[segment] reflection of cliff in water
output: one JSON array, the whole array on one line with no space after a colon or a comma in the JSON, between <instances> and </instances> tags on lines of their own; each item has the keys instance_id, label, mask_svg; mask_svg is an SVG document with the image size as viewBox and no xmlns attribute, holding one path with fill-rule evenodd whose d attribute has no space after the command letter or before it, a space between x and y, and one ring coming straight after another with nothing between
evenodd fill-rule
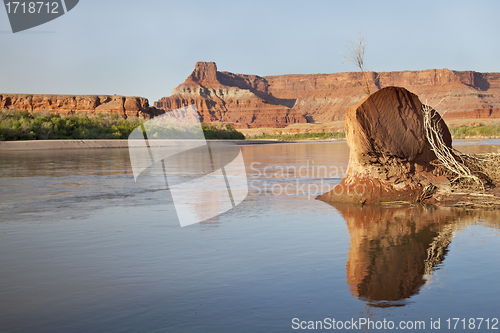
<instances>
[{"instance_id":1,"label":"reflection of cliff in water","mask_svg":"<svg viewBox=\"0 0 500 333\"><path fill-rule=\"evenodd\" d=\"M342 204L335 204L335 208L342 214L346 222L350 236L350 250L346 267L347 273L347 282L350 287L352 295L363 299L371 306L400 306L405 305L405 300L419 292L420 288L426 281L426 275L431 274L433 270L438 268L445 257L453 235L453 231L476 222L480 219L491 221L490 225L498 228L500 212L474 211L448 208L432 209L418 205L364 206L364 207Z\"/></svg>"}]
</instances>

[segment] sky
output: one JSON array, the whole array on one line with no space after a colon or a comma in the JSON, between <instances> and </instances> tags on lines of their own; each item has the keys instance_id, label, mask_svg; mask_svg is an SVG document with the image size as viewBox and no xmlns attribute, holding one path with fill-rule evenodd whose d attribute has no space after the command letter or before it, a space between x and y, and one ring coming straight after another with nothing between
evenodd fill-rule
<instances>
[{"instance_id":1,"label":"sky","mask_svg":"<svg viewBox=\"0 0 500 333\"><path fill-rule=\"evenodd\" d=\"M365 68L374 72L435 69L470 70L481 72L500 72L500 1L333 1L272 1L250 1L80 0L79 4L67 14L40 26L13 35L5 9L0 8L0 93L59 94L110 94L147 97L151 104L162 97L170 95L173 88L182 83L192 71L197 61L215 61L219 71L265 76L269 75L329 73L357 71L356 67L343 59L340 54L348 51L346 44L361 32L366 40Z\"/></svg>"}]
</instances>

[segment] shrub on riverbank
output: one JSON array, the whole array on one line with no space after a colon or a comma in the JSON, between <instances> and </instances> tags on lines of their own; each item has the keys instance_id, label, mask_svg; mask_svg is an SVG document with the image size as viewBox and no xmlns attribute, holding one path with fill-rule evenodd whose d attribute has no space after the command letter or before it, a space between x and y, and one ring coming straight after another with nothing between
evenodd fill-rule
<instances>
[{"instance_id":1,"label":"shrub on riverbank","mask_svg":"<svg viewBox=\"0 0 500 333\"><path fill-rule=\"evenodd\" d=\"M211 123L202 123L202 128L206 139L225 139L240 140L244 140L245 136L240 132L235 129L232 125L219 123L215 124Z\"/></svg>"},{"instance_id":2,"label":"shrub on riverbank","mask_svg":"<svg viewBox=\"0 0 500 333\"><path fill-rule=\"evenodd\" d=\"M267 140L294 141L295 140L340 140L345 139L345 132L316 132L306 133L286 134L282 134L281 132L276 134L265 134L249 137L246 139Z\"/></svg>"},{"instance_id":3,"label":"shrub on riverbank","mask_svg":"<svg viewBox=\"0 0 500 333\"><path fill-rule=\"evenodd\" d=\"M106 115L100 114L94 117L89 117L82 115L72 115L63 117L57 114L46 114L40 113L33 115L26 111L16 111L12 112L4 111L0 113L0 140L40 140L63 139L126 139L133 129L141 124L142 120L135 118L122 119L118 114L112 115Z\"/></svg>"},{"instance_id":4,"label":"shrub on riverbank","mask_svg":"<svg viewBox=\"0 0 500 333\"><path fill-rule=\"evenodd\" d=\"M296 140L340 140L345 139L345 132L318 132L290 134L282 134L281 132L276 134L265 134L247 137L247 139L268 140L293 141ZM469 139L500 138L500 125L482 125L471 126L449 127L453 139Z\"/></svg>"},{"instance_id":5,"label":"shrub on riverbank","mask_svg":"<svg viewBox=\"0 0 500 333\"><path fill-rule=\"evenodd\" d=\"M487 125L481 124L474 126L469 126L451 127L449 128L453 138L458 139L481 138L496 138L500 137L500 125Z\"/></svg>"},{"instance_id":6,"label":"shrub on riverbank","mask_svg":"<svg viewBox=\"0 0 500 333\"><path fill-rule=\"evenodd\" d=\"M49 114L41 113L31 114L27 111L0 111L0 140L4 141L23 140L42 140L65 139L127 139L131 132L147 120L134 117L130 117L126 119L122 118L117 114L110 115L106 114L99 114L95 116L88 117L84 115L61 116L57 114ZM206 139L244 139L244 135L237 131L230 125L219 124L215 125L209 124L202 124L203 131L205 135Z\"/></svg>"},{"instance_id":7,"label":"shrub on riverbank","mask_svg":"<svg viewBox=\"0 0 500 333\"><path fill-rule=\"evenodd\" d=\"M104 114L89 117L82 115L61 116L57 114L51 114L41 113L31 114L27 111L0 111L0 141L23 140L79 139L126 139L135 128L148 120L132 117L124 119L117 114L110 115ZM264 134L247 138L262 140L277 140L284 141L307 140L340 140L345 139L345 132L329 132L286 134L280 133L274 134ZM472 126L449 127L453 139L472 138L500 138L500 125L478 125ZM245 136L231 125L219 123L202 123L202 128L206 139L223 139L244 140Z\"/></svg>"}]
</instances>

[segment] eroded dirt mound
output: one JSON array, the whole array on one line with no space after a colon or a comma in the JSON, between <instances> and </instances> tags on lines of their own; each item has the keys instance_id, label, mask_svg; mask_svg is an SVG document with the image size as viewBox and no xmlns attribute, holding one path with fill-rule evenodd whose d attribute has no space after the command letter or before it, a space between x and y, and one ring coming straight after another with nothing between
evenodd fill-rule
<instances>
[{"instance_id":1,"label":"eroded dirt mound","mask_svg":"<svg viewBox=\"0 0 500 333\"><path fill-rule=\"evenodd\" d=\"M350 150L349 164L346 175L339 185L331 191L320 196L318 198L325 201L365 203L377 203L389 201L418 201L427 185L431 184L435 185L440 184L449 185L448 178L441 176L437 176L433 174L435 168L432 162L436 157L425 135L422 108L422 104L416 95L403 88L397 87L386 87L374 93L347 110L345 115L346 123L345 127L347 140ZM451 149L452 140L450 133L446 125L437 112L432 110L434 119L442 135L445 145Z\"/></svg>"}]
</instances>

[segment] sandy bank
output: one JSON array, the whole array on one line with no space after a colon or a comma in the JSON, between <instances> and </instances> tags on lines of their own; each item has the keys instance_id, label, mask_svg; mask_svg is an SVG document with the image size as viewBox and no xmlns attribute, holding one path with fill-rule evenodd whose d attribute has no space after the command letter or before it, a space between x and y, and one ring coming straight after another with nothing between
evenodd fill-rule
<instances>
[{"instance_id":1,"label":"sandy bank","mask_svg":"<svg viewBox=\"0 0 500 333\"><path fill-rule=\"evenodd\" d=\"M100 148L128 148L129 146L128 140L25 140L21 141L0 141L0 151L38 150L55 149L65 149ZM207 142L230 142L239 145L272 144L281 143L283 141L263 140L207 140Z\"/></svg>"}]
</instances>

